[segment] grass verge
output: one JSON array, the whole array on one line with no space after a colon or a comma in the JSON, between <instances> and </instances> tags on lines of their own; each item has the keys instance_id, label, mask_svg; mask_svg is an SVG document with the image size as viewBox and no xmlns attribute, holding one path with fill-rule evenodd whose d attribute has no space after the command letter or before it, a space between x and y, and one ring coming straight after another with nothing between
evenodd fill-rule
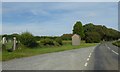
<instances>
[{"instance_id":1,"label":"grass verge","mask_svg":"<svg viewBox=\"0 0 120 72\"><path fill-rule=\"evenodd\" d=\"M28 48L22 47L22 49L19 49L13 52L9 52L5 51L2 52L2 61L5 61L17 58L26 57L37 55L42 54L56 52L68 50L82 48L93 46L97 45L97 43L86 43L82 42L81 45L77 46L73 46L69 43L64 44L63 46L58 46L48 47L44 47L40 48L42 47L32 48Z\"/></svg>"},{"instance_id":2,"label":"grass verge","mask_svg":"<svg viewBox=\"0 0 120 72\"><path fill-rule=\"evenodd\" d=\"M120 47L120 41L116 41L116 42L111 43L116 46Z\"/></svg>"}]
</instances>

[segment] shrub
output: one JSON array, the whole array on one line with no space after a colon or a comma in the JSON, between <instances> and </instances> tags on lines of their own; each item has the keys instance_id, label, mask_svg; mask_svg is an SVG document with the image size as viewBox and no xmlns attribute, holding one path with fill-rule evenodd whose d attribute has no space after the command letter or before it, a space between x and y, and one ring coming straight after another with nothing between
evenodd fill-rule
<instances>
[{"instance_id":1,"label":"shrub","mask_svg":"<svg viewBox=\"0 0 120 72\"><path fill-rule=\"evenodd\" d=\"M120 41L116 41L116 42L111 43L116 46L120 47Z\"/></svg>"},{"instance_id":2,"label":"shrub","mask_svg":"<svg viewBox=\"0 0 120 72\"><path fill-rule=\"evenodd\" d=\"M62 45L62 39L60 38L56 38L55 40L48 38L44 38L46 39L43 39L39 42L43 45L48 46L50 45L51 46L57 46Z\"/></svg>"},{"instance_id":3,"label":"shrub","mask_svg":"<svg viewBox=\"0 0 120 72\"><path fill-rule=\"evenodd\" d=\"M21 34L20 38L20 42L24 45L28 47L36 47L38 44L35 40L33 35L32 34L28 32L25 32Z\"/></svg>"},{"instance_id":4,"label":"shrub","mask_svg":"<svg viewBox=\"0 0 120 72\"><path fill-rule=\"evenodd\" d=\"M63 45L62 40L61 38L56 38L55 40L58 44Z\"/></svg>"},{"instance_id":5,"label":"shrub","mask_svg":"<svg viewBox=\"0 0 120 72\"><path fill-rule=\"evenodd\" d=\"M54 46L60 46L60 44L58 42L54 41Z\"/></svg>"},{"instance_id":6,"label":"shrub","mask_svg":"<svg viewBox=\"0 0 120 72\"><path fill-rule=\"evenodd\" d=\"M60 37L64 40L72 40L72 38L71 38L73 34L64 34Z\"/></svg>"},{"instance_id":7,"label":"shrub","mask_svg":"<svg viewBox=\"0 0 120 72\"><path fill-rule=\"evenodd\" d=\"M47 39L42 39L40 42L41 44L46 45L54 45L54 41L52 39L46 38Z\"/></svg>"}]
</instances>

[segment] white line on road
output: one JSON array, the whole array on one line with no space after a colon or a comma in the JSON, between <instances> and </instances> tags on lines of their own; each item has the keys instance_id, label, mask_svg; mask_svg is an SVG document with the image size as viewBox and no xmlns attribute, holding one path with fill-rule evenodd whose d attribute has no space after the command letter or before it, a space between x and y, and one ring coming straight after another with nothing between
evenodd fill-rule
<instances>
[{"instance_id":1,"label":"white line on road","mask_svg":"<svg viewBox=\"0 0 120 72\"><path fill-rule=\"evenodd\" d=\"M118 53L113 50L111 51L113 52L118 55L120 55Z\"/></svg>"},{"instance_id":2,"label":"white line on road","mask_svg":"<svg viewBox=\"0 0 120 72\"><path fill-rule=\"evenodd\" d=\"M87 61L89 61L89 58L87 58Z\"/></svg>"},{"instance_id":3,"label":"white line on road","mask_svg":"<svg viewBox=\"0 0 120 72\"><path fill-rule=\"evenodd\" d=\"M110 47L107 48L110 50Z\"/></svg>"},{"instance_id":4,"label":"white line on road","mask_svg":"<svg viewBox=\"0 0 120 72\"><path fill-rule=\"evenodd\" d=\"M90 59L89 58L91 57L92 53L90 53L88 59L87 57L87 61L84 66L87 66L89 64L87 63Z\"/></svg>"},{"instance_id":5,"label":"white line on road","mask_svg":"<svg viewBox=\"0 0 120 72\"><path fill-rule=\"evenodd\" d=\"M87 63L86 62L84 66L87 66L89 64Z\"/></svg>"},{"instance_id":6,"label":"white line on road","mask_svg":"<svg viewBox=\"0 0 120 72\"><path fill-rule=\"evenodd\" d=\"M91 53L90 52L89 59L91 57Z\"/></svg>"},{"instance_id":7,"label":"white line on road","mask_svg":"<svg viewBox=\"0 0 120 72\"><path fill-rule=\"evenodd\" d=\"M113 50L111 50L111 51L116 54L119 55L118 53ZM110 50L110 49L111 48L106 45L109 50Z\"/></svg>"}]
</instances>

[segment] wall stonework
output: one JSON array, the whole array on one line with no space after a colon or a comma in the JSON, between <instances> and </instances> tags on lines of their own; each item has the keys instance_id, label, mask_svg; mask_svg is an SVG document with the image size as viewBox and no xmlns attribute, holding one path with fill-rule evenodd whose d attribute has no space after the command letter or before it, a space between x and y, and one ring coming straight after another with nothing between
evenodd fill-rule
<instances>
[{"instance_id":1,"label":"wall stonework","mask_svg":"<svg viewBox=\"0 0 120 72\"><path fill-rule=\"evenodd\" d=\"M72 45L80 45L80 43L81 39L79 35L75 34L72 36Z\"/></svg>"}]
</instances>

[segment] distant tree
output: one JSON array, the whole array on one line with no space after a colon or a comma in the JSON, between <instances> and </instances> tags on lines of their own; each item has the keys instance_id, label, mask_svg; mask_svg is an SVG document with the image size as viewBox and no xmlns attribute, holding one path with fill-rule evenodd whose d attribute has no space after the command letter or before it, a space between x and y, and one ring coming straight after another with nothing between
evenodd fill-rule
<instances>
[{"instance_id":1,"label":"distant tree","mask_svg":"<svg viewBox=\"0 0 120 72\"><path fill-rule=\"evenodd\" d=\"M110 41L110 40L116 40L120 38L120 32L116 30L110 28L108 28L105 26L104 25L102 26L102 25L94 25L93 23L85 24L83 27L84 28L85 38L84 38L86 40L86 42L91 42L91 41L94 42L94 40L96 38L96 36L98 36L98 38L100 38L100 40L106 40L106 41ZM91 39L90 41L87 41L87 38L88 40ZM91 38L94 38L94 39ZM93 32L95 32L93 33ZM92 36L93 36L93 37ZM100 37L99 37L100 36ZM93 41L92 40L93 40Z\"/></svg>"},{"instance_id":2,"label":"distant tree","mask_svg":"<svg viewBox=\"0 0 120 72\"><path fill-rule=\"evenodd\" d=\"M77 21L73 27L73 34L77 34L81 36L83 39L84 35L84 32L82 24L80 21Z\"/></svg>"},{"instance_id":3,"label":"distant tree","mask_svg":"<svg viewBox=\"0 0 120 72\"><path fill-rule=\"evenodd\" d=\"M9 35L8 36L9 39L13 39L13 37L17 37L16 38L18 41L20 39L20 35L16 33Z\"/></svg>"},{"instance_id":4,"label":"distant tree","mask_svg":"<svg viewBox=\"0 0 120 72\"><path fill-rule=\"evenodd\" d=\"M64 34L60 37L64 40L72 40L72 38L71 38L73 34Z\"/></svg>"},{"instance_id":5,"label":"distant tree","mask_svg":"<svg viewBox=\"0 0 120 72\"><path fill-rule=\"evenodd\" d=\"M99 33L97 32L87 32L86 35L86 40L85 38L86 43L99 43L101 41L101 37Z\"/></svg>"}]
</instances>

